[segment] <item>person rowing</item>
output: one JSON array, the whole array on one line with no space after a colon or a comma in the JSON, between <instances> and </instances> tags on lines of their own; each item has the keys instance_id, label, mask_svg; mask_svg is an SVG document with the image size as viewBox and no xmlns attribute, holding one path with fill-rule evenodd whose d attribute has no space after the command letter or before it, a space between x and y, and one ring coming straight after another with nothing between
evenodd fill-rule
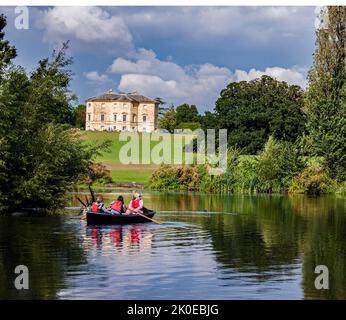
<instances>
[{"instance_id":1,"label":"person rowing","mask_svg":"<svg viewBox=\"0 0 346 320\"><path fill-rule=\"evenodd\" d=\"M144 200L143 202L141 193L138 193L138 192L133 195L132 200L131 200L127 210L126 209L126 214L134 214L138 213L143 214L144 206Z\"/></svg>"}]
</instances>

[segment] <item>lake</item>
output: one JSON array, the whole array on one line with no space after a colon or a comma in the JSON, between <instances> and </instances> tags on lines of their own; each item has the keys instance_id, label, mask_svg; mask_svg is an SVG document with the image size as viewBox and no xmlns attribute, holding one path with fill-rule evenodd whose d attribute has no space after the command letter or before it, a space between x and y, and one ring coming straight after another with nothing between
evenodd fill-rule
<instances>
[{"instance_id":1,"label":"lake","mask_svg":"<svg viewBox=\"0 0 346 320\"><path fill-rule=\"evenodd\" d=\"M145 205L155 210L175 211L170 213L159 213L154 217L163 224L146 223L120 226L87 226L85 220L75 211L62 216L34 217L17 216L13 217L0 217L0 299L234 299L346 299L346 198L333 196L314 198L303 196L269 195L214 195L144 192ZM16 265L26 265L29 270L29 290L18 290L14 289L15 269ZM314 272L317 265L326 265L329 270L329 290L316 290L314 284L317 276ZM204 211L223 211L225 213L182 213L178 211ZM127 203L131 194L122 192ZM70 204L77 205L75 198ZM106 202L117 195L110 196Z\"/></svg>"}]
</instances>

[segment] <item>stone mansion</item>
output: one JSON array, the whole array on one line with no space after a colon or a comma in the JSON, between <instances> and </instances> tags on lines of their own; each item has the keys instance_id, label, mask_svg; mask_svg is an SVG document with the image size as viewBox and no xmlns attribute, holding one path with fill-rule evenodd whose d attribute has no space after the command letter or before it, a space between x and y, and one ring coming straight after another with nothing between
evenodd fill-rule
<instances>
[{"instance_id":1,"label":"stone mansion","mask_svg":"<svg viewBox=\"0 0 346 320\"><path fill-rule=\"evenodd\" d=\"M111 89L108 92L98 96L90 98L86 100L86 130L99 131L116 131L151 132L157 129L158 111L158 102L142 95L137 92L127 93L113 93Z\"/></svg>"}]
</instances>

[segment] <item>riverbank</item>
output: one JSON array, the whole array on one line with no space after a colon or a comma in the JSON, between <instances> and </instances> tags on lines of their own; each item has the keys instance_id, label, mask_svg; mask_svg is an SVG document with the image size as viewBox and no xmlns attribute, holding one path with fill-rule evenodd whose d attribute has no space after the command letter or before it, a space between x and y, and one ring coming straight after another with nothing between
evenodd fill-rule
<instances>
[{"instance_id":1,"label":"riverbank","mask_svg":"<svg viewBox=\"0 0 346 320\"><path fill-rule=\"evenodd\" d=\"M122 164L119 157L122 147L129 142L119 140L119 132L100 132L82 131L81 138L88 143L110 141L110 146L108 152L103 152L95 159L109 170L112 183L107 183L105 187L183 191L199 191L211 193L233 193L237 194L246 193L302 193L318 195L323 194L346 194L346 182L338 182L331 178L324 166L324 160L320 157L302 157L294 145L288 145L275 140L270 136L262 152L257 155L243 155L234 149L228 150L228 162L223 174L218 176L209 175L207 165L159 165L152 163L150 155L148 164ZM179 151L172 141L170 155L172 164L176 152L181 152L181 146ZM142 142L142 134L139 134L139 143L138 156L141 161L143 157ZM158 142L151 140L149 144L151 153ZM103 185L96 182L95 187L100 187Z\"/></svg>"}]
</instances>

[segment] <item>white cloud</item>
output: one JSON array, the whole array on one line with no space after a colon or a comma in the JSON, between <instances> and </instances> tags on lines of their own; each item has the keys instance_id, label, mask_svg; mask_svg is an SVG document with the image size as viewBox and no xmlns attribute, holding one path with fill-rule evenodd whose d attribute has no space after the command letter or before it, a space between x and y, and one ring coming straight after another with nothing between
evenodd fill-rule
<instances>
[{"instance_id":1,"label":"white cloud","mask_svg":"<svg viewBox=\"0 0 346 320\"><path fill-rule=\"evenodd\" d=\"M196 104L201 110L212 109L217 98L220 92L229 82L246 80L247 81L258 78L265 74L273 77L281 81L285 81L290 84L297 84L304 87L306 85L305 72L296 68L291 69L278 67L272 67L261 70L252 69L248 71L241 70L237 70L233 73L227 67L219 67L209 63L198 65L181 66L171 61L162 61L158 59L153 51L142 49L137 53L137 59L131 60L120 58L115 59L110 67L110 71L121 75L118 89L121 91L132 91L136 90L151 97L155 97L159 96L169 103L180 104L186 102L192 104Z\"/></svg>"},{"instance_id":2,"label":"white cloud","mask_svg":"<svg viewBox=\"0 0 346 320\"><path fill-rule=\"evenodd\" d=\"M279 80L284 81L291 85L295 84L305 88L307 84L305 69L300 70L296 68L289 69L285 68L277 67L269 67L262 71L254 69L250 69L248 72L241 70L236 70L233 77L234 81L243 81L243 80L247 81L255 79L260 77L263 75L268 75Z\"/></svg>"},{"instance_id":3,"label":"white cloud","mask_svg":"<svg viewBox=\"0 0 346 320\"><path fill-rule=\"evenodd\" d=\"M151 50L147 50L141 47L135 55L136 59L136 62L122 58L118 58L114 60L110 68L110 71L116 74L132 73L147 74L152 74L157 75L166 80L180 78L185 76L185 72L183 68L176 64L170 61L163 61L158 59L155 53Z\"/></svg>"},{"instance_id":4,"label":"white cloud","mask_svg":"<svg viewBox=\"0 0 346 320\"><path fill-rule=\"evenodd\" d=\"M89 80L89 81L94 82L101 84L106 83L111 81L106 74L100 74L96 71L89 71L91 72L86 72L82 74Z\"/></svg>"},{"instance_id":5,"label":"white cloud","mask_svg":"<svg viewBox=\"0 0 346 320\"><path fill-rule=\"evenodd\" d=\"M55 7L40 12L37 18L37 25L44 30L44 40L47 42L55 44L55 43L73 39L73 44L78 43L84 43L90 45L99 44L89 48L95 51L99 49L100 43L122 47L132 47L132 36L122 17L110 14L106 11L98 7Z\"/></svg>"}]
</instances>

